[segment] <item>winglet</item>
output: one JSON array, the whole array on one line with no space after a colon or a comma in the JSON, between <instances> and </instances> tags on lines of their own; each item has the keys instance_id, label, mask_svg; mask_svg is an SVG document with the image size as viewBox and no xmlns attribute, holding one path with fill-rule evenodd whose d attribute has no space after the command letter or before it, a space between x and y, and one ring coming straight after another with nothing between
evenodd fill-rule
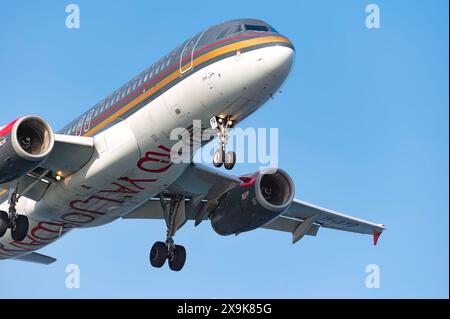
<instances>
[{"instance_id":1,"label":"winglet","mask_svg":"<svg viewBox=\"0 0 450 319\"><path fill-rule=\"evenodd\" d=\"M373 232L373 242L374 246L376 246L379 238L382 232Z\"/></svg>"}]
</instances>

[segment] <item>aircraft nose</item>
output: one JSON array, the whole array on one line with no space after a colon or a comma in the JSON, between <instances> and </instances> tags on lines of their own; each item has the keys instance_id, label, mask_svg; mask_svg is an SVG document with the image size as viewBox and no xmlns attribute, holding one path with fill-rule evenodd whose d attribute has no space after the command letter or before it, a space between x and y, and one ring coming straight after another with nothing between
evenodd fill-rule
<instances>
[{"instance_id":1,"label":"aircraft nose","mask_svg":"<svg viewBox=\"0 0 450 319\"><path fill-rule=\"evenodd\" d=\"M264 64L265 70L270 76L279 78L283 80L287 77L293 65L295 57L295 51L293 47L287 46L282 46L278 45L267 48L271 51L267 52L269 57Z\"/></svg>"},{"instance_id":2,"label":"aircraft nose","mask_svg":"<svg viewBox=\"0 0 450 319\"><path fill-rule=\"evenodd\" d=\"M270 96L278 90L287 78L292 68L295 57L295 51L290 43L286 44L278 44L264 48L264 52L259 59L259 63L264 73L264 90L271 92Z\"/></svg>"}]
</instances>

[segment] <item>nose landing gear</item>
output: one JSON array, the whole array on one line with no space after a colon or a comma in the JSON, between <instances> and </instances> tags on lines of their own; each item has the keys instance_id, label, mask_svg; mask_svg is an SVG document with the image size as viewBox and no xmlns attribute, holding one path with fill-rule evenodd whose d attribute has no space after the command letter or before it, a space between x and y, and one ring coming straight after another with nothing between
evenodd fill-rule
<instances>
[{"instance_id":1,"label":"nose landing gear","mask_svg":"<svg viewBox=\"0 0 450 319\"><path fill-rule=\"evenodd\" d=\"M224 164L225 169L230 170L235 166L236 162L236 152L232 151L225 152L226 146L228 142L229 136L229 130L234 126L234 122L229 115L225 118L214 116L210 121L212 129L219 129L218 135L219 141L219 147L216 151L213 158L213 163L215 167L220 167Z\"/></svg>"}]
</instances>

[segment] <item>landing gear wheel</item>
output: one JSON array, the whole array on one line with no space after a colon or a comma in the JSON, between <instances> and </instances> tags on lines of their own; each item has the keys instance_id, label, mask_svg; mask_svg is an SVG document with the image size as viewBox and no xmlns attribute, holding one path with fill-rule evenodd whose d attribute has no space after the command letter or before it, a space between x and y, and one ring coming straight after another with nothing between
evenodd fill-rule
<instances>
[{"instance_id":1,"label":"landing gear wheel","mask_svg":"<svg viewBox=\"0 0 450 319\"><path fill-rule=\"evenodd\" d=\"M185 263L186 259L186 251L184 247L180 245L175 245L175 249L174 249L172 258L170 259L169 260L169 268L173 271L180 271L183 267Z\"/></svg>"},{"instance_id":2,"label":"landing gear wheel","mask_svg":"<svg viewBox=\"0 0 450 319\"><path fill-rule=\"evenodd\" d=\"M6 232L8 228L9 220L8 214L6 212L2 211L0 211L0 238L3 237Z\"/></svg>"},{"instance_id":3,"label":"landing gear wheel","mask_svg":"<svg viewBox=\"0 0 450 319\"><path fill-rule=\"evenodd\" d=\"M186 259L186 251L184 247L179 245L175 245L173 238L176 232L186 220L178 220L177 217L181 210L184 212L184 205L186 199L184 195L176 194L178 195L169 195L170 201L168 201L164 193L160 193L159 195L161 207L163 211L167 228L166 241L164 242L159 241L154 244L150 252L150 262L152 266L159 268L163 266L166 260L168 261L170 269L174 271L180 271L184 266Z\"/></svg>"},{"instance_id":4,"label":"landing gear wheel","mask_svg":"<svg viewBox=\"0 0 450 319\"><path fill-rule=\"evenodd\" d=\"M28 232L29 225L29 221L27 216L23 215L17 215L17 217L15 221L15 226L12 230L11 232L11 236L14 241L20 241L24 240Z\"/></svg>"},{"instance_id":5,"label":"landing gear wheel","mask_svg":"<svg viewBox=\"0 0 450 319\"><path fill-rule=\"evenodd\" d=\"M166 244L166 243L159 241L152 246L150 253L149 259L152 266L157 268L161 268L164 264L168 256L168 248Z\"/></svg>"},{"instance_id":6,"label":"landing gear wheel","mask_svg":"<svg viewBox=\"0 0 450 319\"><path fill-rule=\"evenodd\" d=\"M224 169L230 170L235 166L236 162L236 154L234 151L230 151L226 153L224 167L226 168Z\"/></svg>"},{"instance_id":7,"label":"landing gear wheel","mask_svg":"<svg viewBox=\"0 0 450 319\"><path fill-rule=\"evenodd\" d=\"M214 153L213 163L215 167L220 167L225 164L225 168L229 170L233 168L236 162L236 154L233 152L229 152L225 154L226 147L228 143L229 139L229 133L230 129L234 127L235 122L230 115L225 116L213 116L210 120L211 128L215 130L217 129L217 133L219 145L219 149Z\"/></svg>"},{"instance_id":8,"label":"landing gear wheel","mask_svg":"<svg viewBox=\"0 0 450 319\"><path fill-rule=\"evenodd\" d=\"M221 149L218 149L214 154L213 163L215 167L221 167L223 165L225 157L225 151Z\"/></svg>"}]
</instances>

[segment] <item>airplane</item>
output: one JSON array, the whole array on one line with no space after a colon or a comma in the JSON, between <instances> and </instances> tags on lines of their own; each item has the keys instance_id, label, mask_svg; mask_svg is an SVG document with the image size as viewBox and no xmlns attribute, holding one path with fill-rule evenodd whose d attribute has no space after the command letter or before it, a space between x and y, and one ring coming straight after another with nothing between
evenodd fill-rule
<instances>
[{"instance_id":1,"label":"airplane","mask_svg":"<svg viewBox=\"0 0 450 319\"><path fill-rule=\"evenodd\" d=\"M156 219L165 221L167 233L165 240L156 242L150 250L149 259L151 265L160 269L167 261L171 270L180 271L186 262L186 248L173 242L176 232L189 221L194 221L196 226L208 219L215 232L221 235L234 235L261 228L291 233L294 244L306 235L316 236L320 227L372 235L375 246L386 226L356 218L294 198L295 187L290 175L280 168L237 176L218 169L223 165L226 170L232 170L236 162L236 152L226 150L229 135L233 127L264 105L279 89L292 68L295 54L294 44L265 21L254 19L236 19L206 28L187 40L56 133L44 118L32 115L21 117L0 128L0 259L13 259L49 265L57 259L35 252L76 228L100 226L119 219ZM213 156L214 167L192 162L173 163L172 157L175 141L170 138L172 128L181 127L192 131L192 120L201 120L201 130L213 129L218 135L218 146Z\"/></svg>"}]
</instances>

